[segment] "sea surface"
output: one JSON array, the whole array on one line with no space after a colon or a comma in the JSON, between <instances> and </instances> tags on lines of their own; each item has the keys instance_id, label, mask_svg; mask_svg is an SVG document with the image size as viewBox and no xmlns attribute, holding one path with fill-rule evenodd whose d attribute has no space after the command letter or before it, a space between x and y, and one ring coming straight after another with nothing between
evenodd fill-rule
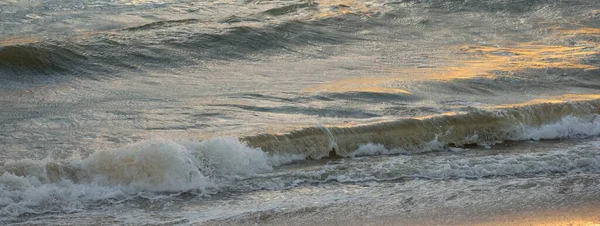
<instances>
[{"instance_id":1,"label":"sea surface","mask_svg":"<svg viewBox=\"0 0 600 226\"><path fill-rule=\"evenodd\" d=\"M592 0L91 0L1 0L0 11L0 225L343 225L520 224L524 221L548 224L571 223L586 225L600 222L600 1Z\"/></svg>"}]
</instances>

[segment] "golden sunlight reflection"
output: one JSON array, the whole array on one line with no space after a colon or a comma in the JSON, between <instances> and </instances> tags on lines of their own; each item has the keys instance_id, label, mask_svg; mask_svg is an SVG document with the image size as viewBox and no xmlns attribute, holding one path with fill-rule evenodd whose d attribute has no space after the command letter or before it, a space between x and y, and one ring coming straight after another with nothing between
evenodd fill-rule
<instances>
[{"instance_id":1,"label":"golden sunlight reflection","mask_svg":"<svg viewBox=\"0 0 600 226\"><path fill-rule=\"evenodd\" d=\"M338 81L333 84L328 84L314 88L307 89L307 91L318 92L360 92L381 93L385 93L406 94L410 95L411 93L407 90L395 88L381 87L380 86L383 81L377 79L369 78L353 78L355 79L350 79Z\"/></svg>"},{"instance_id":2,"label":"golden sunlight reflection","mask_svg":"<svg viewBox=\"0 0 600 226\"><path fill-rule=\"evenodd\" d=\"M40 39L35 37L11 37L1 40L0 41L0 48L3 46L7 46L23 44L28 44L38 42L40 41Z\"/></svg>"},{"instance_id":3,"label":"golden sunlight reflection","mask_svg":"<svg viewBox=\"0 0 600 226\"><path fill-rule=\"evenodd\" d=\"M581 36L586 37L575 45L558 45L539 42L532 42L520 43L503 46L479 45L466 45L455 47L455 55L449 55L442 59L445 65L437 67L415 68L383 68L383 76L364 75L360 78L353 78L335 81L307 89L310 92L357 92L364 91L387 92L395 93L400 92L409 94L411 90L405 90L389 86L401 82L436 81L450 81L460 79L483 78L494 78L500 76L510 76L527 69L540 69L553 68L590 70L599 69L596 65L586 64L583 59L600 53L600 43L589 41L590 37L600 38L600 29L590 28L582 28L575 30L555 30L554 38L568 40Z\"/></svg>"},{"instance_id":4,"label":"golden sunlight reflection","mask_svg":"<svg viewBox=\"0 0 600 226\"><path fill-rule=\"evenodd\" d=\"M600 99L600 94L565 94L565 95L536 99L525 102L513 104L507 104L490 106L486 106L483 108L510 108L519 107L537 104L548 103L552 103L554 104L559 103L563 103L573 101L585 101L596 100Z\"/></svg>"},{"instance_id":5,"label":"golden sunlight reflection","mask_svg":"<svg viewBox=\"0 0 600 226\"><path fill-rule=\"evenodd\" d=\"M521 225L536 226L549 225L592 226L600 226L600 218L598 215L598 207L579 207L577 208L570 209L548 210L526 211L519 213L495 216L487 222L467 223L471 225L489 226L502 225Z\"/></svg>"}]
</instances>

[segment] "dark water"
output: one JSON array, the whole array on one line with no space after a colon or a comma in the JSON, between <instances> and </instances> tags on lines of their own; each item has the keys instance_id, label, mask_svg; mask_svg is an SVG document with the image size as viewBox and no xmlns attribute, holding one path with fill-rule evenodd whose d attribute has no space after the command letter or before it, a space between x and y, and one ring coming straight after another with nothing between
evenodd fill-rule
<instances>
[{"instance_id":1,"label":"dark water","mask_svg":"<svg viewBox=\"0 0 600 226\"><path fill-rule=\"evenodd\" d=\"M600 4L593 0L500 0L478 1L455 0L373 1L239 1L69 0L35 1L8 0L0 3L0 160L0 223L33 224L339 224L459 224L483 222L498 216L537 210L551 211L583 209L598 204L597 176L600 169L598 138L600 131Z\"/></svg>"}]
</instances>

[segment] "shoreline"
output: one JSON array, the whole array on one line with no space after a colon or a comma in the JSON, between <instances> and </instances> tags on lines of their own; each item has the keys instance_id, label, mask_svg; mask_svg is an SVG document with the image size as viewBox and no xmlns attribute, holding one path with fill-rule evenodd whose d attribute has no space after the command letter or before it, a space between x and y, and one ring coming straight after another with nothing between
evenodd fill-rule
<instances>
[{"instance_id":1,"label":"shoreline","mask_svg":"<svg viewBox=\"0 0 600 226\"><path fill-rule=\"evenodd\" d=\"M479 190L479 183L485 184L491 181L470 180L436 183L422 183L418 185L388 185L397 187L385 197L364 197L349 201L309 206L291 210L284 208L252 212L225 219L216 219L198 223L193 225L357 225L369 225L373 226L386 225L523 225L600 225L600 190L596 189L600 175L596 174L586 174L563 178L542 178L543 181L532 187L530 183L515 185L527 187L502 190L501 186L516 186L509 181L495 189ZM440 195L426 195L432 187L458 185L463 188L474 188L473 190L461 192L456 190ZM410 186L423 187L423 194L408 195L401 193ZM377 194L385 194L389 190Z\"/></svg>"}]
</instances>

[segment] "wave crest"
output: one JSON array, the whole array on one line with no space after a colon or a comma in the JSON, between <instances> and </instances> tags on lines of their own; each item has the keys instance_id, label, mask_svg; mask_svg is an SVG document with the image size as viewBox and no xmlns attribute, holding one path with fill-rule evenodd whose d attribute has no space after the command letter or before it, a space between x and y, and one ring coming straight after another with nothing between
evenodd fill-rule
<instances>
[{"instance_id":1,"label":"wave crest","mask_svg":"<svg viewBox=\"0 0 600 226\"><path fill-rule=\"evenodd\" d=\"M547 103L500 109L473 109L466 113L439 116L419 119L414 118L368 125L351 127L332 127L324 128L318 127L308 128L284 134L264 134L241 138L252 147L259 147L266 151L274 153L302 154L310 158L317 159L329 156L333 150L339 156L353 156L355 151L363 144L374 143L382 145L387 149L401 149L407 152L424 152L436 150L449 146L459 147L474 144L489 145L507 140L554 139L596 135L600 134L600 121L597 116L600 112L600 100L557 103Z\"/></svg>"},{"instance_id":2,"label":"wave crest","mask_svg":"<svg viewBox=\"0 0 600 226\"><path fill-rule=\"evenodd\" d=\"M60 72L66 71L70 69L72 64L76 64L76 62L86 58L79 50L79 48L73 45L62 45L49 42L50 43L44 43L40 42L36 43L21 44L6 46L0 48L0 71L13 72L8 74L28 72L37 73Z\"/></svg>"},{"instance_id":3,"label":"wave crest","mask_svg":"<svg viewBox=\"0 0 600 226\"><path fill-rule=\"evenodd\" d=\"M178 142L160 139L144 141L113 150L96 152L84 159L77 158L61 161L50 159L9 161L1 168L0 185L0 215L17 216L24 213L39 213L57 211L65 212L72 211L74 203L82 203L126 196L134 196L142 192L186 192L193 191L202 194L209 194L237 179L263 172L270 171L275 164L285 163L285 157L277 156L273 162L267 154L259 149L249 148L234 138L218 138L210 140Z\"/></svg>"},{"instance_id":4,"label":"wave crest","mask_svg":"<svg viewBox=\"0 0 600 226\"><path fill-rule=\"evenodd\" d=\"M436 151L451 147L459 147L471 144L489 145L507 140L557 139L600 135L600 104L598 100L586 101L531 105L491 110L473 110L468 113L417 119L410 119L353 127L315 127L284 134L266 134L238 139L234 138L219 138L203 141L175 141L160 139L148 140L112 150L96 152L84 159L75 157L65 160L55 159L7 161L0 170L0 215L17 216L26 213L38 213L79 211L85 203L111 199L124 200L149 192L154 194L188 192L207 194L229 189L238 190L267 188L278 181L266 181L253 185L253 180L271 174L273 167L308 158L318 158L330 156L332 150L338 155L348 157ZM578 160L572 164L584 166L598 163L588 159Z\"/></svg>"}]
</instances>

